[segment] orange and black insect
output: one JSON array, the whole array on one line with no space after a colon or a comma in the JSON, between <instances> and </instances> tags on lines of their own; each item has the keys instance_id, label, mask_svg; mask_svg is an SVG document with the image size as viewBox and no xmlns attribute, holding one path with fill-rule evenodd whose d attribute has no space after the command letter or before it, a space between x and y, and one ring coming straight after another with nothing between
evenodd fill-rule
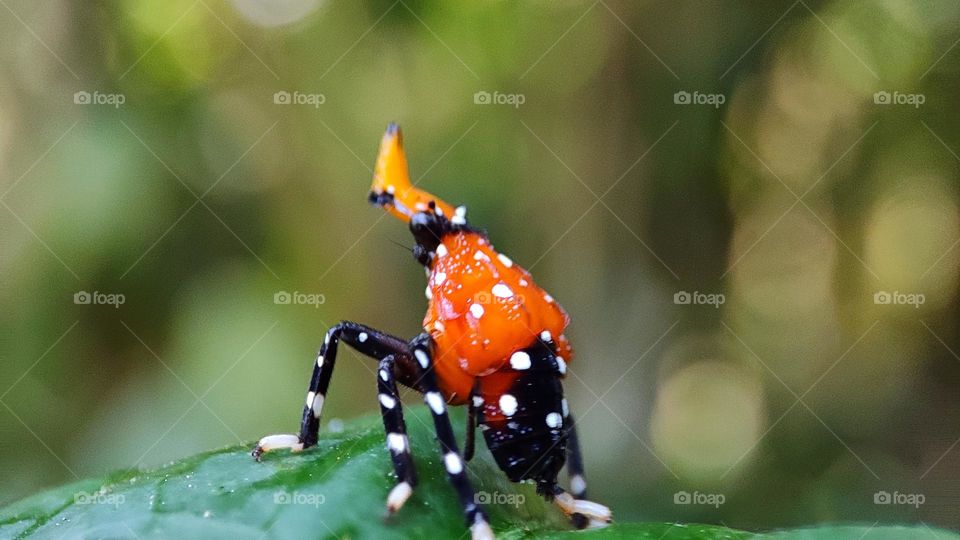
<instances>
[{"instance_id":1,"label":"orange and black insect","mask_svg":"<svg viewBox=\"0 0 960 540\"><path fill-rule=\"evenodd\" d=\"M513 482L532 481L541 495L557 504L579 528L605 525L612 517L607 507L586 500L586 485L574 421L563 393L562 382L573 353L564 333L570 318L560 305L534 282L529 273L495 250L483 232L467 224L465 207L455 207L411 185L399 127L391 123L382 139L369 200L408 224L415 241L414 258L426 268L428 308L423 324L424 332L408 341L360 324L344 321L329 329L314 363L299 435L273 435L262 438L252 452L258 461L264 452L284 448L299 451L316 444L322 407L327 393L340 341L379 361L378 397L397 483L387 497L388 513L397 512L410 496L417 482L396 382L421 392L432 413L447 475L458 496L474 540L494 537L466 474L464 461L469 461L474 451L474 432L478 424L498 465ZM464 452L460 455L446 410L447 405L467 405L468 421ZM559 487L557 475L566 463L570 477L570 492Z\"/></svg>"}]
</instances>

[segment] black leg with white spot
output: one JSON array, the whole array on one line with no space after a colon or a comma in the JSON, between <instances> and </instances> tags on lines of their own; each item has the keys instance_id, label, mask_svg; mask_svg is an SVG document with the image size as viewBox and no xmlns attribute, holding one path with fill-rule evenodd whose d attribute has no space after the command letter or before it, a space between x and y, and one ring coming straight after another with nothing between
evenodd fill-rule
<instances>
[{"instance_id":1,"label":"black leg with white spot","mask_svg":"<svg viewBox=\"0 0 960 540\"><path fill-rule=\"evenodd\" d=\"M316 445L322 409L336 360L338 344L342 340L362 354L378 360L394 354L397 379L403 384L418 389L415 367L406 342L401 339L360 324L347 321L343 321L328 330L314 364L302 415L299 435L276 435L264 437L253 450L252 455L259 460L263 453L287 447L295 452Z\"/></svg>"},{"instance_id":2,"label":"black leg with white spot","mask_svg":"<svg viewBox=\"0 0 960 540\"><path fill-rule=\"evenodd\" d=\"M410 447L398 391L394 375L395 365L395 355L389 355L380 362L377 379L378 383L378 400L386 434L387 447L390 453L397 479L397 483L388 496L387 501L387 509L390 514L397 512L410 496L417 483L415 468L410 451Z\"/></svg>"},{"instance_id":3,"label":"black leg with white spot","mask_svg":"<svg viewBox=\"0 0 960 540\"><path fill-rule=\"evenodd\" d=\"M458 495L467 524L470 528L474 540L493 538L486 515L477 503L475 492L466 474L464 462L459 452L444 401L439 389L432 363L432 340L428 334L422 334L410 341L410 349L420 368L422 375L421 380L424 391L424 398L432 413L436 432L448 478Z\"/></svg>"},{"instance_id":4,"label":"black leg with white spot","mask_svg":"<svg viewBox=\"0 0 960 540\"><path fill-rule=\"evenodd\" d=\"M316 360L301 423L300 437L305 449L316 444L319 425L323 405L335 365L338 343L342 340L362 354L377 359L382 359L389 355L405 356L405 344L403 340L360 324L344 321L329 329Z\"/></svg>"},{"instance_id":5,"label":"black leg with white spot","mask_svg":"<svg viewBox=\"0 0 960 540\"><path fill-rule=\"evenodd\" d=\"M579 442L575 421L572 415L568 410L564 421L567 426L567 448L568 452L567 459L567 466L570 479L570 493L577 499L585 499L587 496L587 487L584 470L582 454Z\"/></svg>"}]
</instances>

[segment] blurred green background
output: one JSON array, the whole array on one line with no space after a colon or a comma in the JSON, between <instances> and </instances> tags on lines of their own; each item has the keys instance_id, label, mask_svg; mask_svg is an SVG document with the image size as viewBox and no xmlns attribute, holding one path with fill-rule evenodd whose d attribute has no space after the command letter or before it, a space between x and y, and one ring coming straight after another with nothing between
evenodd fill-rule
<instances>
[{"instance_id":1,"label":"blurred green background","mask_svg":"<svg viewBox=\"0 0 960 540\"><path fill-rule=\"evenodd\" d=\"M275 0L198 0L91 2L2 0L0 9L0 502L10 502L40 488L121 467L152 464L296 427L315 351L328 325L349 318L404 336L417 334L425 305L423 272L402 247L412 242L405 228L365 202L377 145L387 121L403 125L413 178L445 200L469 205L471 223L487 228L496 246L531 271L573 316L568 334L578 352L566 387L581 426L593 494L626 520L704 520L748 529L828 521L921 522L960 529L960 327L958 323L960 116L960 4L954 1L642 2L478 2ZM327 401L326 420L376 411L373 363L345 350ZM278 292L304 293L324 303L275 304ZM719 493L723 505L697 504Z\"/></svg>"}]
</instances>

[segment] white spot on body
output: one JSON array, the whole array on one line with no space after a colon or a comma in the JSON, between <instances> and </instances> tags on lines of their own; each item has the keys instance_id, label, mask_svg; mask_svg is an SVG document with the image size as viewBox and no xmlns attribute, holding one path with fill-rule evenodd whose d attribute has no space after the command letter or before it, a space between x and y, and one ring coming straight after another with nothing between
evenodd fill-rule
<instances>
[{"instance_id":1,"label":"white spot on body","mask_svg":"<svg viewBox=\"0 0 960 540\"><path fill-rule=\"evenodd\" d=\"M450 452L446 454L445 453L444 458L445 466L448 473L452 475L460 474L462 472L463 468L462 462L457 454L452 452Z\"/></svg>"},{"instance_id":2,"label":"white spot on body","mask_svg":"<svg viewBox=\"0 0 960 540\"><path fill-rule=\"evenodd\" d=\"M445 413L445 406L442 398L440 394L436 392L427 392L425 396L425 400L430 407L434 414L439 415Z\"/></svg>"},{"instance_id":3,"label":"white spot on body","mask_svg":"<svg viewBox=\"0 0 960 540\"><path fill-rule=\"evenodd\" d=\"M488 256L483 252L479 250L477 250L474 254L474 259L480 261L480 260L484 260L488 261L490 260Z\"/></svg>"},{"instance_id":4,"label":"white spot on body","mask_svg":"<svg viewBox=\"0 0 960 540\"><path fill-rule=\"evenodd\" d=\"M475 303L471 305L469 309L474 318L479 319L483 316L484 312L483 306Z\"/></svg>"},{"instance_id":5,"label":"white spot on body","mask_svg":"<svg viewBox=\"0 0 960 540\"><path fill-rule=\"evenodd\" d=\"M379 401L385 408L389 409L393 409L396 404L396 400L392 397L386 394L379 394Z\"/></svg>"},{"instance_id":6,"label":"white spot on body","mask_svg":"<svg viewBox=\"0 0 960 540\"><path fill-rule=\"evenodd\" d=\"M514 396L510 394L503 394L499 400L499 406L504 415L509 417L514 415L517 411L518 406L518 402Z\"/></svg>"},{"instance_id":7,"label":"white spot on body","mask_svg":"<svg viewBox=\"0 0 960 540\"><path fill-rule=\"evenodd\" d=\"M406 451L407 447L407 436L399 433L389 433L387 436L387 445L390 450L396 453L402 453Z\"/></svg>"},{"instance_id":8,"label":"white spot on body","mask_svg":"<svg viewBox=\"0 0 960 540\"><path fill-rule=\"evenodd\" d=\"M435 274L433 278L434 286L439 286L443 284L447 277L447 273L440 271Z\"/></svg>"},{"instance_id":9,"label":"white spot on body","mask_svg":"<svg viewBox=\"0 0 960 540\"><path fill-rule=\"evenodd\" d=\"M553 428L559 428L562 424L562 418L560 414L555 412L552 412L546 415L545 421L548 427Z\"/></svg>"},{"instance_id":10,"label":"white spot on body","mask_svg":"<svg viewBox=\"0 0 960 540\"><path fill-rule=\"evenodd\" d=\"M493 295L502 298L509 298L513 296L513 291L505 283L501 282L493 286L491 291Z\"/></svg>"},{"instance_id":11,"label":"white spot on body","mask_svg":"<svg viewBox=\"0 0 960 540\"><path fill-rule=\"evenodd\" d=\"M545 330L541 332L540 336L541 340L545 341L546 342L550 342L552 339L552 335L550 331L546 330Z\"/></svg>"},{"instance_id":12,"label":"white spot on body","mask_svg":"<svg viewBox=\"0 0 960 540\"><path fill-rule=\"evenodd\" d=\"M317 360L317 367L321 369L324 363L324 356L322 355L318 355Z\"/></svg>"},{"instance_id":13,"label":"white spot on body","mask_svg":"<svg viewBox=\"0 0 960 540\"><path fill-rule=\"evenodd\" d=\"M529 354L523 351L517 351L512 354L510 358L510 364L513 369L518 370L528 370L531 366L531 360Z\"/></svg>"},{"instance_id":14,"label":"white spot on body","mask_svg":"<svg viewBox=\"0 0 960 540\"><path fill-rule=\"evenodd\" d=\"M550 295L548 294L544 294L544 300L549 303L553 303L554 302L554 298Z\"/></svg>"},{"instance_id":15,"label":"white spot on body","mask_svg":"<svg viewBox=\"0 0 960 540\"><path fill-rule=\"evenodd\" d=\"M438 320L437 322L436 320L433 326L435 330L439 332L443 332L445 331L445 327L443 323L442 322Z\"/></svg>"},{"instance_id":16,"label":"white spot on body","mask_svg":"<svg viewBox=\"0 0 960 540\"><path fill-rule=\"evenodd\" d=\"M568 402L566 398L563 398L561 402L562 413L564 418L568 417L569 415L569 409Z\"/></svg>"},{"instance_id":17,"label":"white spot on body","mask_svg":"<svg viewBox=\"0 0 960 540\"><path fill-rule=\"evenodd\" d=\"M512 267L513 266L513 262L510 258L503 254L498 254L498 259L502 264L508 268Z\"/></svg>"},{"instance_id":18,"label":"white spot on body","mask_svg":"<svg viewBox=\"0 0 960 540\"><path fill-rule=\"evenodd\" d=\"M432 292L429 286L425 288L425 297L429 300L433 299L432 298Z\"/></svg>"},{"instance_id":19,"label":"white spot on body","mask_svg":"<svg viewBox=\"0 0 960 540\"><path fill-rule=\"evenodd\" d=\"M438 258L444 256L448 254L448 250L444 244L440 243L437 247L436 250L436 254Z\"/></svg>"},{"instance_id":20,"label":"white spot on body","mask_svg":"<svg viewBox=\"0 0 960 540\"><path fill-rule=\"evenodd\" d=\"M475 408L479 408L483 406L484 404L484 398L481 396L475 395L472 399L473 405Z\"/></svg>"},{"instance_id":21,"label":"white spot on body","mask_svg":"<svg viewBox=\"0 0 960 540\"><path fill-rule=\"evenodd\" d=\"M358 340L360 343L364 343L368 338L368 334L365 332L361 332L358 336Z\"/></svg>"},{"instance_id":22,"label":"white spot on body","mask_svg":"<svg viewBox=\"0 0 960 540\"><path fill-rule=\"evenodd\" d=\"M306 397L305 403L307 407L312 407L316 393L312 391L309 391Z\"/></svg>"},{"instance_id":23,"label":"white spot on body","mask_svg":"<svg viewBox=\"0 0 960 540\"><path fill-rule=\"evenodd\" d=\"M328 345L330 341L331 337L330 337L331 335L329 331L326 335L325 333L324 344L327 345Z\"/></svg>"},{"instance_id":24,"label":"white spot on body","mask_svg":"<svg viewBox=\"0 0 960 540\"><path fill-rule=\"evenodd\" d=\"M428 368L429 363L429 359L428 355L424 351L420 349L415 349L414 354L420 365L424 369Z\"/></svg>"},{"instance_id":25,"label":"white spot on body","mask_svg":"<svg viewBox=\"0 0 960 540\"><path fill-rule=\"evenodd\" d=\"M379 375L382 380L386 382L387 380L388 382L388 374L385 370L381 369L380 371L379 369Z\"/></svg>"},{"instance_id":26,"label":"white spot on body","mask_svg":"<svg viewBox=\"0 0 960 540\"><path fill-rule=\"evenodd\" d=\"M567 370L566 362L565 361L562 357L558 356L557 355L556 360L558 367L558 371L561 375L565 375Z\"/></svg>"},{"instance_id":27,"label":"white spot on body","mask_svg":"<svg viewBox=\"0 0 960 540\"><path fill-rule=\"evenodd\" d=\"M522 278L517 282L523 287L529 286L528 285L528 281Z\"/></svg>"},{"instance_id":28,"label":"white spot on body","mask_svg":"<svg viewBox=\"0 0 960 540\"><path fill-rule=\"evenodd\" d=\"M393 185L388 185L386 189L386 192L390 194L394 194L395 192L395 186Z\"/></svg>"}]
</instances>

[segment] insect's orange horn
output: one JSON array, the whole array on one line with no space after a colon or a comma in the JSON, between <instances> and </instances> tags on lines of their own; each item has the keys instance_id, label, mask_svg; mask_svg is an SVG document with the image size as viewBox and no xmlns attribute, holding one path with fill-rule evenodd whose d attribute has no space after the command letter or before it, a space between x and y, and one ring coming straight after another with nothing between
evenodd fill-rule
<instances>
[{"instance_id":1,"label":"insect's orange horn","mask_svg":"<svg viewBox=\"0 0 960 540\"><path fill-rule=\"evenodd\" d=\"M454 215L453 206L414 186L410 181L408 166L403 147L402 134L398 125L390 123L382 139L375 167L373 181L369 198L372 203L382 207L404 222L408 222L414 213L432 210L436 213L450 217Z\"/></svg>"}]
</instances>

